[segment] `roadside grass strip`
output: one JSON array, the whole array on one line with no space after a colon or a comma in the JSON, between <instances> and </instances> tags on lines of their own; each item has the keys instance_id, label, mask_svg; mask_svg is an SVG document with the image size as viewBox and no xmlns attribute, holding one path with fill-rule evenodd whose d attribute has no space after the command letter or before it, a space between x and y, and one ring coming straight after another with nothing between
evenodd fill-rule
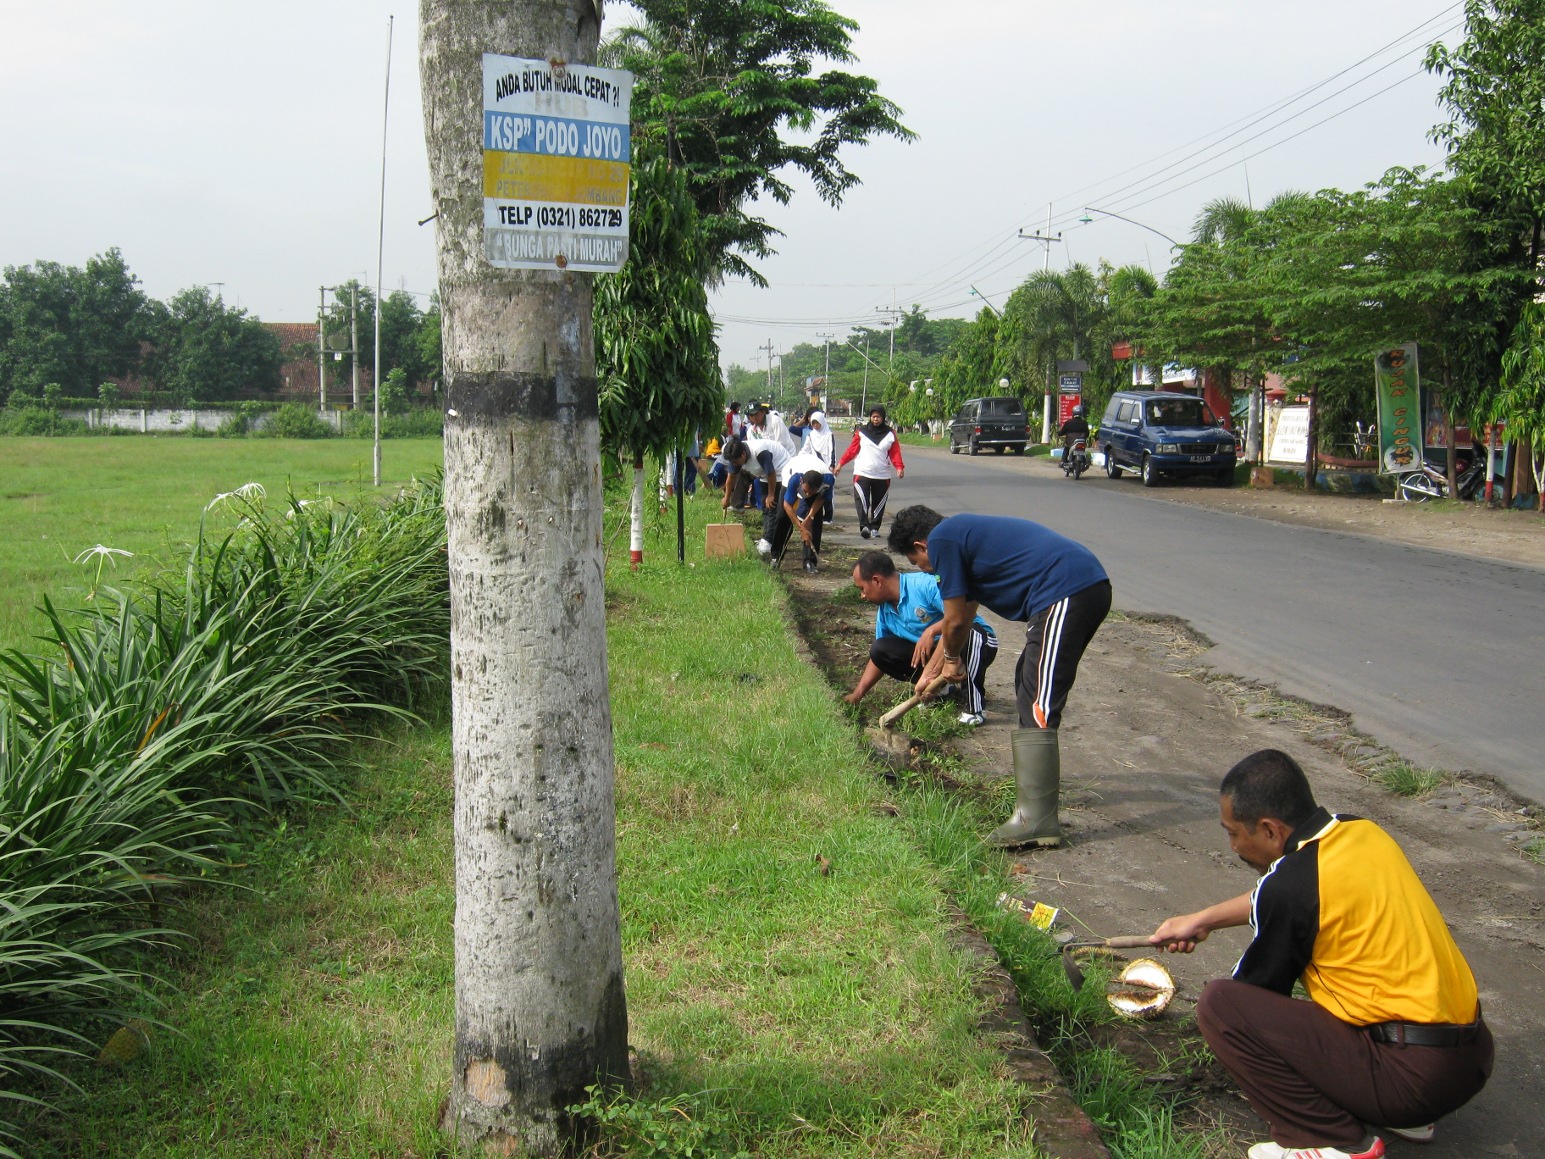
<instances>
[{"instance_id":1,"label":"roadside grass strip","mask_svg":"<svg viewBox=\"0 0 1545 1159\"><path fill-rule=\"evenodd\" d=\"M1109 1129L1117 1159L1193 1159L1202 1143L1176 1137L1168 1105L1127 1061L1087 1034L1109 1015L1097 985L1071 992L1048 937L994 904L1007 882L1006 859L980 845L992 802L918 782L887 787L817 669L794 649L785 591L757 560L701 560L702 525L718 510L711 497L691 505L689 568L674 563L673 530L656 521L640 572L615 550L607 578L609 655L618 793L618 861L630 1022L639 1089L625 1096L599 1090L576 1111L601 1128L592 1156L1034 1156L1032 1099L979 1029L978 962L956 947L949 930L956 905L989 937L1086 1107ZM108 978L59 1025L81 1056L50 1059L76 1087L20 1086L12 1069L4 1089L47 1096L58 1108L12 1110L26 1154L173 1157L458 1155L438 1134L438 1108L448 1086L453 1015L451 757L443 700L421 659L396 678L421 681L411 698L374 667L405 640L444 631L431 580L399 578L400 592L368 588L390 569L389 540L363 537L382 558L357 572L341 567L326 590L377 590L384 609L335 611L337 667L361 666L346 706L384 705L377 739L365 740L353 714L316 741L316 781L266 751L219 766L243 771L200 779L147 864L178 878L182 888L139 892L133 933L144 936L131 973ZM125 647L107 649L118 621L102 615L78 655L128 671ZM320 581L304 552L272 551L291 592L314 591ZM167 591L157 624L187 623L204 601ZM238 888L208 888L172 854L207 862L207 876ZM210 656L227 655L202 628L184 633ZM265 590L257 579L229 585L238 600ZM79 699L75 678L55 668L51 681ZM206 755L193 748L177 773L199 769ZM118 1042L107 1063L91 1061L102 1042ZM429 512L409 504L405 528ZM221 640L241 625L220 619ZM430 723L405 717L410 702Z\"/></svg>"}]
</instances>

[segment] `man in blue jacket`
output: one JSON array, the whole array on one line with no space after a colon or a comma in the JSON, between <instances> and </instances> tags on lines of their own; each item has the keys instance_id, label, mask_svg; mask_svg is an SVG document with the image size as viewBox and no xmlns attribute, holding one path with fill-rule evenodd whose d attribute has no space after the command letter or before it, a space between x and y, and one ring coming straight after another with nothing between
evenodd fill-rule
<instances>
[{"instance_id":1,"label":"man in blue jacket","mask_svg":"<svg viewBox=\"0 0 1545 1159\"><path fill-rule=\"evenodd\" d=\"M944 611L941 639L919 682L920 690L940 674L954 684L966 678L961 656L980 604L1005 618L1027 623L1026 646L1015 671L1015 686L1020 727L1011 736L1017 793L1014 814L988 837L989 842L1004 848L1059 845L1062 837L1056 804L1061 781L1057 728L1082 655L1111 607L1111 586L1102 565L1089 549L1036 523L1023 519L965 514L948 517L919 504L897 513L887 538L888 547L920 569L937 575Z\"/></svg>"}]
</instances>

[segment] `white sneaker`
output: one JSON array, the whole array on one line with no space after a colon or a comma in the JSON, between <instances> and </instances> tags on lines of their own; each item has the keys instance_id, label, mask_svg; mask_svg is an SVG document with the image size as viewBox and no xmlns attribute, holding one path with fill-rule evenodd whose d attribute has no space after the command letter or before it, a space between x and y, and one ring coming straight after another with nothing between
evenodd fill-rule
<instances>
[{"instance_id":1,"label":"white sneaker","mask_svg":"<svg viewBox=\"0 0 1545 1159\"><path fill-rule=\"evenodd\" d=\"M770 558L772 551L772 545L767 539L763 538L757 541L756 548L760 556L764 559Z\"/></svg>"},{"instance_id":2,"label":"white sneaker","mask_svg":"<svg viewBox=\"0 0 1545 1159\"><path fill-rule=\"evenodd\" d=\"M1251 1146L1247 1153L1249 1159L1384 1159L1386 1150L1382 1140L1377 1136L1372 1136L1359 1145L1359 1150L1350 1151L1333 1147L1284 1148L1274 1142L1262 1142Z\"/></svg>"},{"instance_id":3,"label":"white sneaker","mask_svg":"<svg viewBox=\"0 0 1545 1159\"><path fill-rule=\"evenodd\" d=\"M1406 1128L1387 1127L1383 1129L1407 1141L1415 1143L1431 1143L1435 1137L1435 1123L1421 1126Z\"/></svg>"},{"instance_id":4,"label":"white sneaker","mask_svg":"<svg viewBox=\"0 0 1545 1159\"><path fill-rule=\"evenodd\" d=\"M981 713L961 712L958 718L958 723L962 725L971 726L978 726L984 723L984 717Z\"/></svg>"}]
</instances>

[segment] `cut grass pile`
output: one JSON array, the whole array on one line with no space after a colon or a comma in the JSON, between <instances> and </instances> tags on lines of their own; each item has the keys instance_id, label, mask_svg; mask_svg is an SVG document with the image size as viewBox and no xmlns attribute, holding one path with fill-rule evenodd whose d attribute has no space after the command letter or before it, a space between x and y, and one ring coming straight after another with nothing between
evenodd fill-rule
<instances>
[{"instance_id":1,"label":"cut grass pile","mask_svg":"<svg viewBox=\"0 0 1545 1159\"><path fill-rule=\"evenodd\" d=\"M288 485L300 499L324 494L342 497L359 488L371 489L371 446L355 441L135 438L0 438L0 577L0 648L29 648L29 638L47 629L37 610L45 593L62 607L78 603L96 569L71 562L96 543L135 553L135 560L115 560L103 578L119 583L149 559L164 563L181 561L181 546L196 536L201 510L217 494L233 491L249 482L260 482L271 496L282 497ZM383 490L389 492L411 479L431 477L442 464L440 439L395 440L384 447Z\"/></svg>"}]
</instances>

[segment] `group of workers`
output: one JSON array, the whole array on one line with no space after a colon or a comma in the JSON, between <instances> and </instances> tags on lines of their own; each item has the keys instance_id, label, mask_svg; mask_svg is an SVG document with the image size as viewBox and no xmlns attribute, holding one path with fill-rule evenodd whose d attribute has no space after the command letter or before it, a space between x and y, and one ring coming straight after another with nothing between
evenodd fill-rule
<instances>
[{"instance_id":1,"label":"group of workers","mask_svg":"<svg viewBox=\"0 0 1545 1159\"><path fill-rule=\"evenodd\" d=\"M1249 1159L1381 1159L1385 1134L1416 1142L1433 1138L1435 1120L1467 1103L1485 1084L1493 1064L1493 1039L1482 1018L1476 981L1434 902L1394 840L1373 822L1318 806L1303 770L1284 752L1263 749L1234 764L1219 786L1220 819L1233 851L1261 875L1253 891L1161 924L1148 940L1158 950L1189 953L1214 930L1249 924L1254 936L1230 977L1208 983L1197 1002L1197 1023L1208 1044L1270 1128L1272 1138L1249 1147ZM857 561L852 577L862 599L877 606L875 641L848 702L856 703L886 675L929 689L940 679L954 690L964 724L982 723L985 672L997 656L998 641L980 608L1027 627L1014 681L1019 727L1010 734L1017 797L1012 815L986 839L999 848L1048 848L1060 845L1058 727L1082 657L1111 607L1112 587L1103 566L1088 548L1029 520L970 514L943 515L922 505L897 512L886 545L918 570L904 573L885 552L867 551ZM1300 983L1308 1001L1292 996Z\"/></svg>"},{"instance_id":2,"label":"group of workers","mask_svg":"<svg viewBox=\"0 0 1545 1159\"><path fill-rule=\"evenodd\" d=\"M884 406L873 406L839 458L826 414L812 407L792 427L765 403L753 405L748 416L741 416L739 402L732 402L726 414L723 439L708 478L723 488L723 509L760 506L764 525L756 547L761 556L778 566L796 530L800 538L803 568L810 573L818 570L823 527L834 519L834 493L837 478L849 462L853 462L854 499L861 537L867 539L879 535L892 479L904 477L904 463L896 433L889 425Z\"/></svg>"}]
</instances>

